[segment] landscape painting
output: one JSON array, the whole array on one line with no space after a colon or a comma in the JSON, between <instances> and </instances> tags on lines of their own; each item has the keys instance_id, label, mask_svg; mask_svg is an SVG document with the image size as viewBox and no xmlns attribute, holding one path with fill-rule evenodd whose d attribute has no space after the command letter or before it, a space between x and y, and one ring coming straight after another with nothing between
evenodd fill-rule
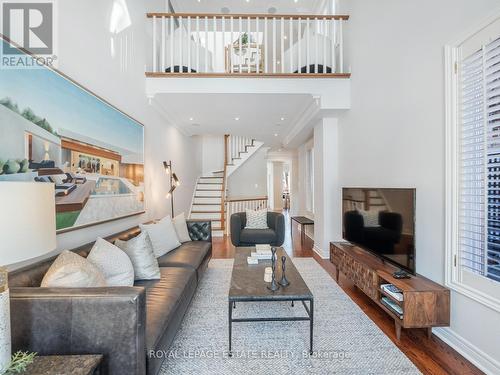
<instances>
[{"instance_id":1,"label":"landscape painting","mask_svg":"<svg viewBox=\"0 0 500 375\"><path fill-rule=\"evenodd\" d=\"M30 181L55 184L55 206L58 231L65 231L142 213L145 208L144 195L144 126L66 77L48 68L0 70L0 181Z\"/></svg>"}]
</instances>

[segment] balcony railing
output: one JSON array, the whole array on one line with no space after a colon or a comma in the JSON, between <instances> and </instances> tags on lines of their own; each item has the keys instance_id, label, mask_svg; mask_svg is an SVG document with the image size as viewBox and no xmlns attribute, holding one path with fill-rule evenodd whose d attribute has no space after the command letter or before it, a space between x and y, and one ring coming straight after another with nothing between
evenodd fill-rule
<instances>
[{"instance_id":1,"label":"balcony railing","mask_svg":"<svg viewBox=\"0 0 500 375\"><path fill-rule=\"evenodd\" d=\"M350 17L345 15L256 15L148 13L147 17L152 21L152 53L150 65L146 74L153 77L158 76L237 76L349 77L344 60L344 24Z\"/></svg>"}]
</instances>

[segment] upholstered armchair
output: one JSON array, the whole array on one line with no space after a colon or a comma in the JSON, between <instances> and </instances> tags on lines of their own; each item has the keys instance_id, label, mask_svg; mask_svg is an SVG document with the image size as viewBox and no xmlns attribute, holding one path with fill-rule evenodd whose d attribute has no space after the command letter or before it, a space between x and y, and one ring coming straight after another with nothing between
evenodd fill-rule
<instances>
[{"instance_id":1,"label":"upholstered armchair","mask_svg":"<svg viewBox=\"0 0 500 375\"><path fill-rule=\"evenodd\" d=\"M252 246L256 244L269 244L272 246L280 246L284 243L285 227L285 223L283 214L274 212L267 212L267 221L268 229L250 229L246 228L246 213L244 212L232 214L230 219L231 237L232 244L237 247Z\"/></svg>"}]
</instances>

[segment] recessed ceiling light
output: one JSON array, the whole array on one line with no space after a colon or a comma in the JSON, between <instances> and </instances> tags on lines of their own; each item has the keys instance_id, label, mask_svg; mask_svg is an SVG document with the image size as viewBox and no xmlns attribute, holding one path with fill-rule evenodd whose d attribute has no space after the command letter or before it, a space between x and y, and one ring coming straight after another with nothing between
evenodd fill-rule
<instances>
[{"instance_id":1,"label":"recessed ceiling light","mask_svg":"<svg viewBox=\"0 0 500 375\"><path fill-rule=\"evenodd\" d=\"M235 121L239 121L241 119L239 117L235 117Z\"/></svg>"},{"instance_id":2,"label":"recessed ceiling light","mask_svg":"<svg viewBox=\"0 0 500 375\"><path fill-rule=\"evenodd\" d=\"M284 40L287 40L289 38L285 35L283 36Z\"/></svg>"},{"instance_id":3,"label":"recessed ceiling light","mask_svg":"<svg viewBox=\"0 0 500 375\"><path fill-rule=\"evenodd\" d=\"M283 121L286 119L283 117L281 117L280 120Z\"/></svg>"},{"instance_id":4,"label":"recessed ceiling light","mask_svg":"<svg viewBox=\"0 0 500 375\"><path fill-rule=\"evenodd\" d=\"M278 135L278 133L275 133L274 136L277 137Z\"/></svg>"},{"instance_id":5,"label":"recessed ceiling light","mask_svg":"<svg viewBox=\"0 0 500 375\"><path fill-rule=\"evenodd\" d=\"M194 119L195 118L191 117L190 116L189 121L193 121Z\"/></svg>"}]
</instances>

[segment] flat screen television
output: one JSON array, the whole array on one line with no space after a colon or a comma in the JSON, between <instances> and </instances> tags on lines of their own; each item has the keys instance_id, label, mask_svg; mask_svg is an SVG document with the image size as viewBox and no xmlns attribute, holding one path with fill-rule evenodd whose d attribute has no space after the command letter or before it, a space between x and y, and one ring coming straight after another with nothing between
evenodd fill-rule
<instances>
[{"instance_id":1,"label":"flat screen television","mask_svg":"<svg viewBox=\"0 0 500 375\"><path fill-rule=\"evenodd\" d=\"M416 194L415 189L389 188L354 188L348 187L343 189L342 199L343 213L343 239L364 249L408 272L415 274L415 202Z\"/></svg>"}]
</instances>

